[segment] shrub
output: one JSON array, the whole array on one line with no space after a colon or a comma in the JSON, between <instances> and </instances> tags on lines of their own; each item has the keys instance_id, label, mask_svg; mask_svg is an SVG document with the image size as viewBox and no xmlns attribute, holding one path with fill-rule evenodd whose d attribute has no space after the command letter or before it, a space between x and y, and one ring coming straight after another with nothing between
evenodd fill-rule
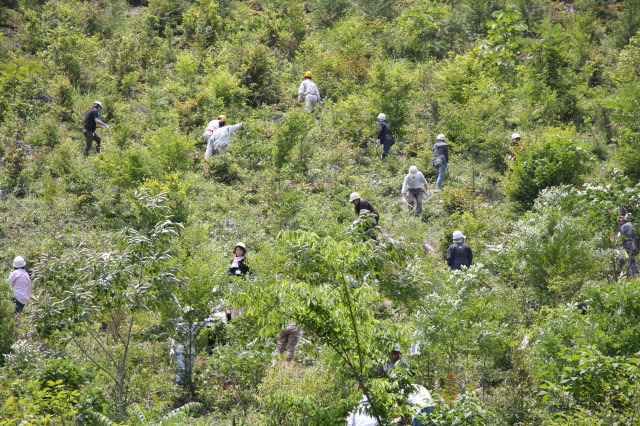
<instances>
[{"instance_id":1,"label":"shrub","mask_svg":"<svg viewBox=\"0 0 640 426\"><path fill-rule=\"evenodd\" d=\"M16 337L15 334L15 317L14 312L15 306L7 297L3 297L0 301L0 364L4 362L5 354L9 353ZM9 294L8 285L3 284L0 288L2 294L5 295Z\"/></svg>"},{"instance_id":2,"label":"shrub","mask_svg":"<svg viewBox=\"0 0 640 426\"><path fill-rule=\"evenodd\" d=\"M145 148L138 144L134 144L128 148L123 150L117 149L109 150L99 156L96 161L96 165L101 172L117 186L121 188L132 188L137 186L149 175L145 163Z\"/></svg>"},{"instance_id":3,"label":"shrub","mask_svg":"<svg viewBox=\"0 0 640 426\"><path fill-rule=\"evenodd\" d=\"M161 178L165 175L174 172L188 170L193 163L193 159L194 141L188 137L177 132L170 127L163 127L149 134L145 135L144 141L148 146L149 158L152 173Z\"/></svg>"},{"instance_id":4,"label":"shrub","mask_svg":"<svg viewBox=\"0 0 640 426\"><path fill-rule=\"evenodd\" d=\"M577 185L581 183L583 175L590 169L590 162L591 158L588 152L569 135L565 132L547 135L542 139L525 145L519 154L516 162L512 163L510 171L503 181L503 187L509 199L517 203L519 209L525 210L530 208L542 189L559 185Z\"/></svg>"},{"instance_id":5,"label":"shrub","mask_svg":"<svg viewBox=\"0 0 640 426\"><path fill-rule=\"evenodd\" d=\"M275 137L276 147L276 151L274 157L276 167L280 168L289 161L290 154L295 147L298 147L295 164L295 168L302 172L306 172L310 154L307 145L307 135L311 127L310 115L303 111L297 110L289 113L285 116L285 120L279 128Z\"/></svg>"},{"instance_id":6,"label":"shrub","mask_svg":"<svg viewBox=\"0 0 640 426\"><path fill-rule=\"evenodd\" d=\"M205 177L212 179L218 182L230 185L240 180L240 171L236 165L223 155L218 155L211 158L207 165L205 165Z\"/></svg>"},{"instance_id":7,"label":"shrub","mask_svg":"<svg viewBox=\"0 0 640 426\"><path fill-rule=\"evenodd\" d=\"M185 33L185 37L188 41L192 42L205 49L213 46L217 40L221 29L221 19L218 13L220 6L217 0L199 0L183 14L183 26Z\"/></svg>"}]
</instances>

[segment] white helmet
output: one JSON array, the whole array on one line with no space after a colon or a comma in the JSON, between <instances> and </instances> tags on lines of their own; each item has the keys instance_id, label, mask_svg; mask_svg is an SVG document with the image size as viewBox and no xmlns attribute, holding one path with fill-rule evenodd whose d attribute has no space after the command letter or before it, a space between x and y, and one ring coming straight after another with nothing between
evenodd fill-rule
<instances>
[{"instance_id":1,"label":"white helmet","mask_svg":"<svg viewBox=\"0 0 640 426\"><path fill-rule=\"evenodd\" d=\"M445 141L445 135L443 134L439 134L437 137L437 141Z\"/></svg>"},{"instance_id":2,"label":"white helmet","mask_svg":"<svg viewBox=\"0 0 640 426\"><path fill-rule=\"evenodd\" d=\"M377 121L385 121L386 119L386 115L384 113L380 113L377 117Z\"/></svg>"},{"instance_id":3,"label":"white helmet","mask_svg":"<svg viewBox=\"0 0 640 426\"><path fill-rule=\"evenodd\" d=\"M409 167L409 174L414 175L416 175L418 173L418 169L417 166L413 165Z\"/></svg>"},{"instance_id":4,"label":"white helmet","mask_svg":"<svg viewBox=\"0 0 640 426\"><path fill-rule=\"evenodd\" d=\"M453 238L454 242L455 240L464 239L465 237L461 231L459 230L455 230L453 234Z\"/></svg>"},{"instance_id":5,"label":"white helmet","mask_svg":"<svg viewBox=\"0 0 640 426\"><path fill-rule=\"evenodd\" d=\"M361 198L360 194L356 192L352 192L349 199L349 202L352 202L356 200Z\"/></svg>"},{"instance_id":6,"label":"white helmet","mask_svg":"<svg viewBox=\"0 0 640 426\"><path fill-rule=\"evenodd\" d=\"M511 136L512 141L513 140L516 139L520 139L521 137L519 133L513 133Z\"/></svg>"},{"instance_id":7,"label":"white helmet","mask_svg":"<svg viewBox=\"0 0 640 426\"><path fill-rule=\"evenodd\" d=\"M401 347L402 346L398 343L394 344L394 345L392 349L392 351L399 352L401 353L402 352Z\"/></svg>"},{"instance_id":8,"label":"white helmet","mask_svg":"<svg viewBox=\"0 0 640 426\"><path fill-rule=\"evenodd\" d=\"M13 266L16 268L23 268L26 264L26 262L24 258L20 256L16 256L13 262Z\"/></svg>"},{"instance_id":9,"label":"white helmet","mask_svg":"<svg viewBox=\"0 0 640 426\"><path fill-rule=\"evenodd\" d=\"M94 106L98 106L102 108L103 108L103 107L102 103L98 101L94 101L94 105L93 103Z\"/></svg>"},{"instance_id":10,"label":"white helmet","mask_svg":"<svg viewBox=\"0 0 640 426\"><path fill-rule=\"evenodd\" d=\"M234 250L235 252L235 248L239 247L243 249L245 252L245 254L247 250L246 247L245 243L241 242L239 242L234 246Z\"/></svg>"}]
</instances>

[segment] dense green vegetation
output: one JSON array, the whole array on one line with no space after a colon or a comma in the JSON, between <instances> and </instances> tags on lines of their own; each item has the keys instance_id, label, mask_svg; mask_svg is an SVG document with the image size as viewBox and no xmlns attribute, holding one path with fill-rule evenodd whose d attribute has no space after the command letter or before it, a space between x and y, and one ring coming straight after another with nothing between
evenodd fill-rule
<instances>
[{"instance_id":1,"label":"dense green vegetation","mask_svg":"<svg viewBox=\"0 0 640 426\"><path fill-rule=\"evenodd\" d=\"M369 0L0 0L0 188L10 195L0 205L0 424L248 424L297 425L341 424L365 393L380 423L411 419L405 395L412 382L425 385L435 398L435 409L424 424L527 424L534 425L637 424L640 415L640 286L619 263L618 216L623 205L640 218L640 3L636 0L373 1ZM410 165L416 164L434 187L431 147L438 133L446 134L452 155L443 190L426 200L421 216L411 216L400 202L400 187ZM231 305L239 313L226 327L199 328L193 384L175 386L176 363L168 354L180 320L195 325ZM208 122L222 114L245 127L233 134L228 150L205 163L202 133ZM25 256L34 294L22 315L14 317L8 275L15 255ZM103 103L102 153L83 158L82 121L95 99ZM366 225L351 226L355 215L347 197L356 190L381 212L376 241L366 241ZM442 260L455 229L462 230L474 251L473 267L450 272ZM278 331L292 320L305 330L291 368L273 354ZM309 69L325 102L310 116L296 100L299 82ZM226 273L237 241L245 241L253 277L233 280ZM376 143L376 115L385 112L397 141L384 163ZM375 372L399 343L411 367L383 377ZM509 161L512 132L522 134L522 149ZM409 346L421 340L420 352L409 356Z\"/></svg>"}]
</instances>

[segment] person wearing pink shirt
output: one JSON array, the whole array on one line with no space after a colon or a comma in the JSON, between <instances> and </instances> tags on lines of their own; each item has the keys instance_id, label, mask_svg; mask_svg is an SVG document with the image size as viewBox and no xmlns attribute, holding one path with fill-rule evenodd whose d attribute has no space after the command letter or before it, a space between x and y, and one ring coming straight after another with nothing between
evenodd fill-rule
<instances>
[{"instance_id":1,"label":"person wearing pink shirt","mask_svg":"<svg viewBox=\"0 0 640 426\"><path fill-rule=\"evenodd\" d=\"M26 263L23 257L17 256L13 262L14 270L10 275L8 279L13 289L13 298L11 299L16 305L15 313L21 313L31 294L31 280L29 275L24 268Z\"/></svg>"}]
</instances>

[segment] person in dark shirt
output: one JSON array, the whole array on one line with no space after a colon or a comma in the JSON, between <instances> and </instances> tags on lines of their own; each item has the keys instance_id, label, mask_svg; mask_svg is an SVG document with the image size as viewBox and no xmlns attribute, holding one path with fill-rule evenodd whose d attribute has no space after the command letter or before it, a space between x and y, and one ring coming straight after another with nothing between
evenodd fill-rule
<instances>
[{"instance_id":1,"label":"person in dark shirt","mask_svg":"<svg viewBox=\"0 0 640 426\"><path fill-rule=\"evenodd\" d=\"M620 227L620 235L622 239L622 246L628 256L629 268L633 276L637 276L639 271L636 262L637 247L635 245L636 236L633 227L631 213L628 213L620 219L623 223Z\"/></svg>"},{"instance_id":2,"label":"person in dark shirt","mask_svg":"<svg viewBox=\"0 0 640 426\"><path fill-rule=\"evenodd\" d=\"M246 257L246 245L242 242L238 242L234 248L234 259L230 263L229 271L229 275L236 276L243 276L247 274L251 274L250 269L245 263Z\"/></svg>"},{"instance_id":3,"label":"person in dark shirt","mask_svg":"<svg viewBox=\"0 0 640 426\"><path fill-rule=\"evenodd\" d=\"M362 199L358 193L355 192L350 195L350 202L354 204L356 216L360 217L360 211L364 209L368 211L375 216L375 222L377 225L379 218L379 213L371 203L365 199Z\"/></svg>"},{"instance_id":4,"label":"person in dark shirt","mask_svg":"<svg viewBox=\"0 0 640 426\"><path fill-rule=\"evenodd\" d=\"M85 115L83 132L85 137L84 157L87 157L91 148L93 141L96 140L96 153L100 153L101 143L101 138L96 133L97 126L109 128L109 126L101 120L100 112L102 109L102 103L98 101L95 101L91 110Z\"/></svg>"},{"instance_id":5,"label":"person in dark shirt","mask_svg":"<svg viewBox=\"0 0 640 426\"><path fill-rule=\"evenodd\" d=\"M436 182L435 188L436 192L440 190L444 179L447 166L449 159L449 147L445 140L445 135L440 133L437 137L437 140L433 147L433 158L432 163L434 167L438 170L438 176Z\"/></svg>"},{"instance_id":6,"label":"person in dark shirt","mask_svg":"<svg viewBox=\"0 0 640 426\"><path fill-rule=\"evenodd\" d=\"M242 242L238 242L235 246L233 251L234 257L230 264L228 271L230 276L242 277L251 276L253 275L250 269L246 264L246 251L247 253L246 245ZM239 312L235 309L227 308L226 313L226 318L229 323L232 319L232 316L237 316Z\"/></svg>"},{"instance_id":7,"label":"person in dark shirt","mask_svg":"<svg viewBox=\"0 0 640 426\"><path fill-rule=\"evenodd\" d=\"M377 134L378 144L383 144L383 154L381 155L381 159L385 159L388 155L391 147L395 142L390 126L385 122L387 116L383 113L380 113L377 118L378 126L378 136Z\"/></svg>"},{"instance_id":8,"label":"person in dark shirt","mask_svg":"<svg viewBox=\"0 0 640 426\"><path fill-rule=\"evenodd\" d=\"M464 242L465 237L460 230L456 230L453 234L453 240L454 242L448 249L446 258L449 268L453 270L460 270L462 266L470 267L472 263L472 251L469 245Z\"/></svg>"}]
</instances>

